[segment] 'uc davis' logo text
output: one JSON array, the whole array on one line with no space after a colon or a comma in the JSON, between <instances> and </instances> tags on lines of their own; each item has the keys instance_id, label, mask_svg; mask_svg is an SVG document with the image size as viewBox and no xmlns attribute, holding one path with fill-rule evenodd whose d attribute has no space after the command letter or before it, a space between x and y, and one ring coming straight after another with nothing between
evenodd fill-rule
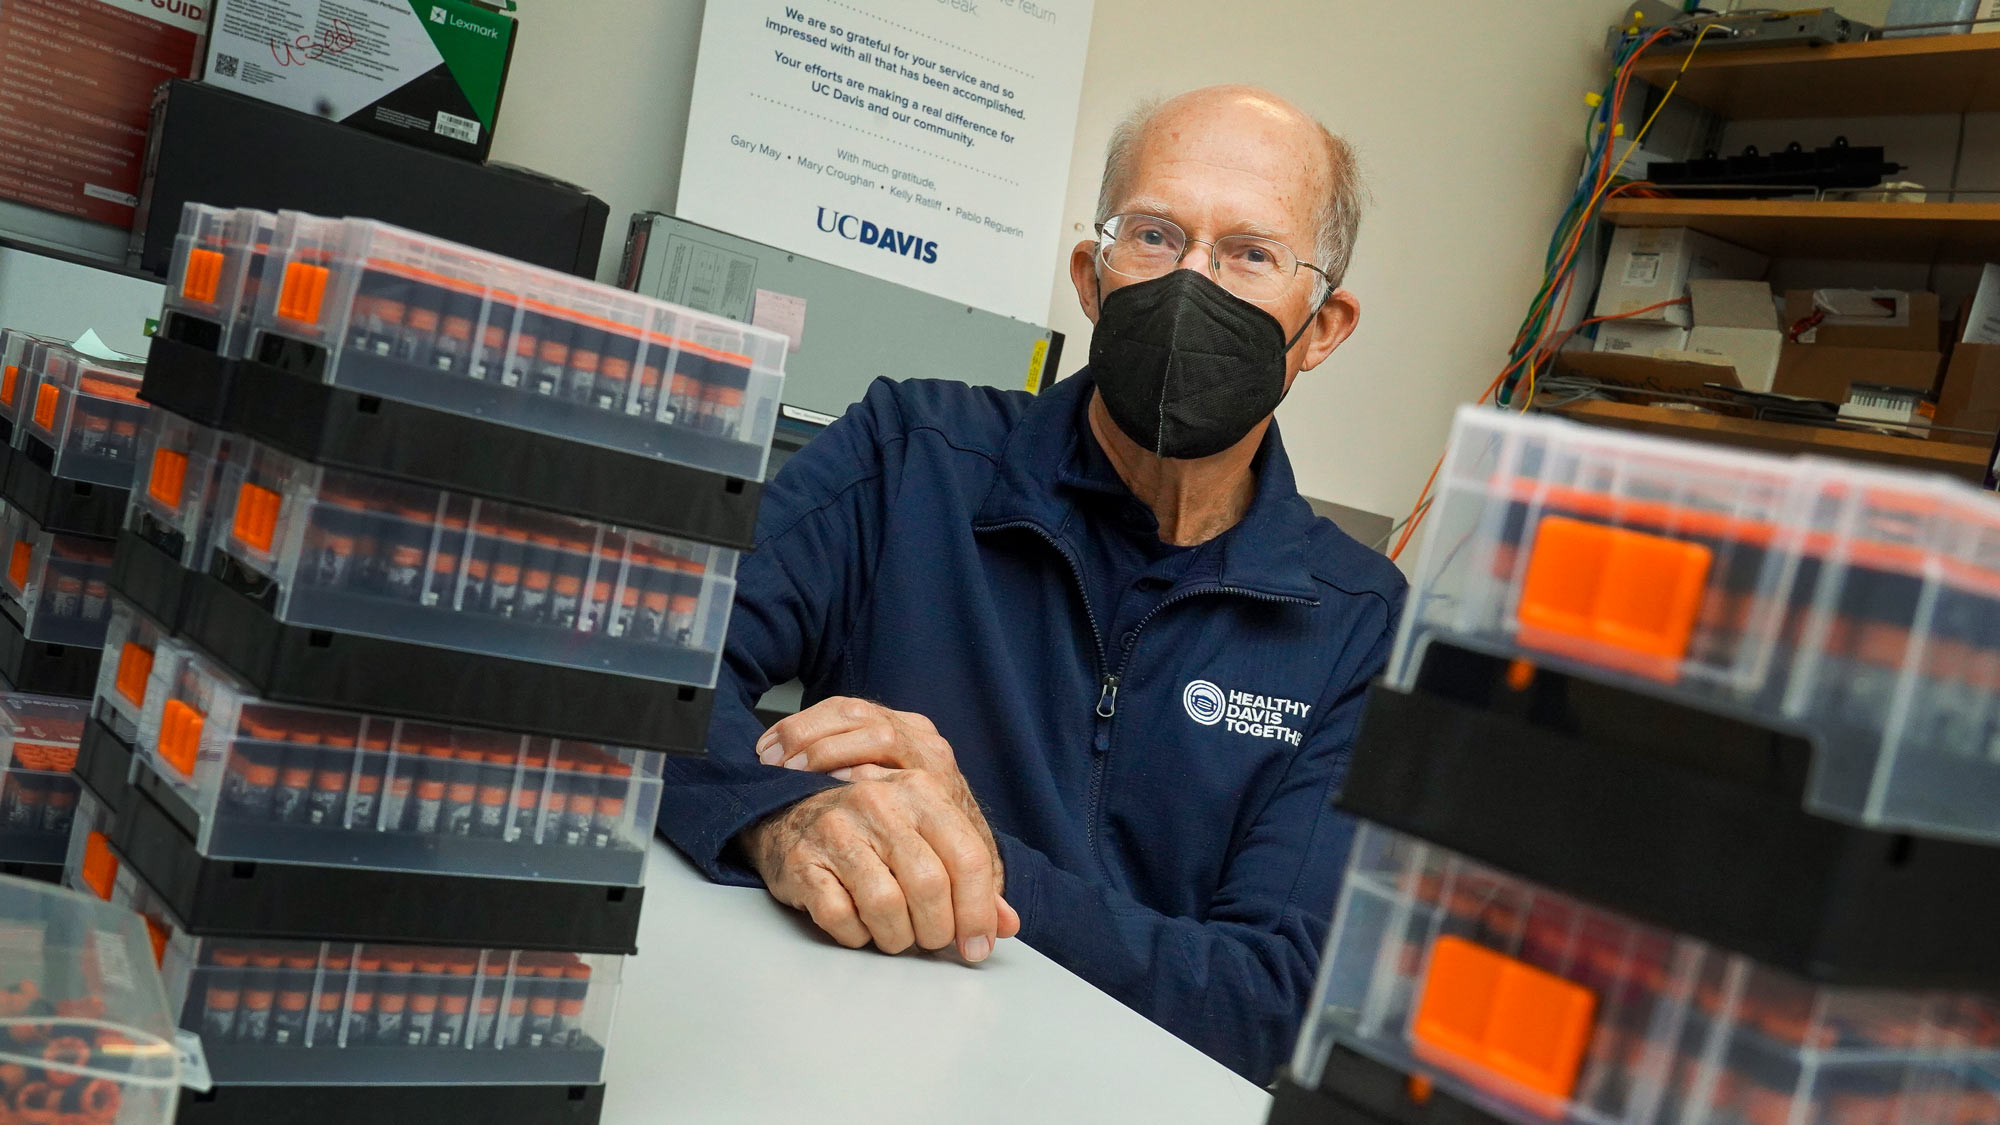
<instances>
[{"instance_id":1,"label":"'uc davis' logo text","mask_svg":"<svg viewBox=\"0 0 2000 1125\"><path fill-rule=\"evenodd\" d=\"M820 231L904 256L925 264L935 264L938 259L938 242L883 226L854 215L830 210L823 206L818 209L817 226Z\"/></svg>"}]
</instances>

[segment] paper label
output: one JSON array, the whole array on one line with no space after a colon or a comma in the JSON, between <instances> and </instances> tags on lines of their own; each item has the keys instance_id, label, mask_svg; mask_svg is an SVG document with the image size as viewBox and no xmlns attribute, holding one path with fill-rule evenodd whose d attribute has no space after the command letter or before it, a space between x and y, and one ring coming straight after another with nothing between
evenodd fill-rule
<instances>
[{"instance_id":1,"label":"paper label","mask_svg":"<svg viewBox=\"0 0 2000 1125\"><path fill-rule=\"evenodd\" d=\"M1656 284L1660 278L1663 255L1656 252L1632 253L1628 258L1625 276L1625 284L1633 286L1648 286Z\"/></svg>"},{"instance_id":2,"label":"paper label","mask_svg":"<svg viewBox=\"0 0 2000 1125\"><path fill-rule=\"evenodd\" d=\"M754 326L765 328L786 336L789 341L788 352L795 353L801 349L806 316L807 302L805 298L757 288L751 321Z\"/></svg>"},{"instance_id":3,"label":"paper label","mask_svg":"<svg viewBox=\"0 0 2000 1125\"><path fill-rule=\"evenodd\" d=\"M213 1080L206 1062L199 1034L188 1030L176 1030L176 1046L181 1069L181 1086L199 1092L207 1092L213 1087Z\"/></svg>"},{"instance_id":4,"label":"paper label","mask_svg":"<svg viewBox=\"0 0 2000 1125\"><path fill-rule=\"evenodd\" d=\"M1036 341L1032 348L1025 389L1032 394L1038 394L1041 389L1049 344L1046 339Z\"/></svg>"}]
</instances>

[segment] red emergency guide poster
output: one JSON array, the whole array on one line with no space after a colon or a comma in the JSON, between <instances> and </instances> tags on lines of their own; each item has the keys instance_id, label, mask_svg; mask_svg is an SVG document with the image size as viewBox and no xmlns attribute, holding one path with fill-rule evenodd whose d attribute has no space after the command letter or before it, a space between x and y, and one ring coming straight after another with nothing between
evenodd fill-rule
<instances>
[{"instance_id":1,"label":"red emergency guide poster","mask_svg":"<svg viewBox=\"0 0 2000 1125\"><path fill-rule=\"evenodd\" d=\"M152 92L171 78L196 76L207 11L205 0L0 0L0 196L122 227L130 226L138 200Z\"/></svg>"}]
</instances>

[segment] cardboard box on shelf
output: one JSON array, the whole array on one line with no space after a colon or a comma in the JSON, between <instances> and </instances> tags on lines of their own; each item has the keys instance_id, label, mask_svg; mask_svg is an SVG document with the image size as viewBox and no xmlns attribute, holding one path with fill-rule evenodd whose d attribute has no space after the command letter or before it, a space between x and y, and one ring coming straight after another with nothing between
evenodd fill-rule
<instances>
[{"instance_id":1,"label":"cardboard box on shelf","mask_svg":"<svg viewBox=\"0 0 2000 1125\"><path fill-rule=\"evenodd\" d=\"M481 161L489 153L515 38L515 19L465 0L216 0L204 79L214 85L420 146Z\"/></svg>"},{"instance_id":2,"label":"cardboard box on shelf","mask_svg":"<svg viewBox=\"0 0 2000 1125\"><path fill-rule=\"evenodd\" d=\"M1616 316L1687 296L1690 280L1723 279L1754 279L1762 276L1769 262L1764 255L1687 228L1647 228L1623 227L1614 235L1598 290L1593 316ZM1635 316L1631 320L1689 327L1694 321L1687 305L1672 305Z\"/></svg>"},{"instance_id":3,"label":"cardboard box on shelf","mask_svg":"<svg viewBox=\"0 0 2000 1125\"><path fill-rule=\"evenodd\" d=\"M1939 351L1941 314L1939 298L1936 293L1893 290L1824 289L1786 291L1786 333L1795 342L1808 346L1884 348L1918 351Z\"/></svg>"},{"instance_id":4,"label":"cardboard box on shelf","mask_svg":"<svg viewBox=\"0 0 2000 1125\"><path fill-rule=\"evenodd\" d=\"M1678 352L1687 349L1689 330L1680 326L1643 322L1613 321L1599 325L1594 351L1651 356L1660 351Z\"/></svg>"},{"instance_id":5,"label":"cardboard box on shelf","mask_svg":"<svg viewBox=\"0 0 2000 1125\"><path fill-rule=\"evenodd\" d=\"M1696 280L1689 282L1694 326L1689 333L1686 348L1691 353L1725 358L1730 363L1744 388L1764 393L1772 390L1784 342L1769 286L1762 281Z\"/></svg>"},{"instance_id":6,"label":"cardboard box on shelf","mask_svg":"<svg viewBox=\"0 0 2000 1125\"><path fill-rule=\"evenodd\" d=\"M1932 435L1934 439L1983 446L1992 445L1995 433L2000 433L2000 345L1961 343L1954 350L1939 394Z\"/></svg>"},{"instance_id":7,"label":"cardboard box on shelf","mask_svg":"<svg viewBox=\"0 0 2000 1125\"><path fill-rule=\"evenodd\" d=\"M1936 294L1920 292L1835 290L1796 290L1786 293L1787 336L1772 389L1780 393L1835 403L1847 403L1854 382L1916 389L1927 393L1935 388L1943 357L1940 351L1939 303Z\"/></svg>"}]
</instances>

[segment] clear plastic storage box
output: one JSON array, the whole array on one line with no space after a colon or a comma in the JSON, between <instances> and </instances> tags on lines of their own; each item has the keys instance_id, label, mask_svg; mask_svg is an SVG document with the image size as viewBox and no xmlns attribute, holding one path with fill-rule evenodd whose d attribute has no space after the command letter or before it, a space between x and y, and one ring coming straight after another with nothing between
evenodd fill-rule
<instances>
[{"instance_id":1,"label":"clear plastic storage box","mask_svg":"<svg viewBox=\"0 0 2000 1125\"><path fill-rule=\"evenodd\" d=\"M113 594L94 704L96 718L127 744L135 742L147 705L155 663L171 660L181 647L160 624L119 595Z\"/></svg>"},{"instance_id":2,"label":"clear plastic storage box","mask_svg":"<svg viewBox=\"0 0 2000 1125\"><path fill-rule=\"evenodd\" d=\"M257 698L223 670L184 647L169 646L154 654L146 710L136 743L143 762L169 783L197 814L196 849L207 857L639 886L660 800L660 754L273 703Z\"/></svg>"},{"instance_id":3,"label":"clear plastic storage box","mask_svg":"<svg viewBox=\"0 0 2000 1125\"><path fill-rule=\"evenodd\" d=\"M77 810L80 784L73 772L88 706L86 701L10 693L0 695L0 804L0 861L53 865L62 863Z\"/></svg>"},{"instance_id":4,"label":"clear plastic storage box","mask_svg":"<svg viewBox=\"0 0 2000 1125\"><path fill-rule=\"evenodd\" d=\"M223 357L240 357L249 341L251 315L260 297L264 269L277 222L276 214L259 210L218 208L190 202L185 203L164 299L165 316L179 314L212 324L219 330L209 348ZM194 333L181 329L179 336L192 337Z\"/></svg>"},{"instance_id":5,"label":"clear plastic storage box","mask_svg":"<svg viewBox=\"0 0 2000 1125\"><path fill-rule=\"evenodd\" d=\"M1458 414L1389 675L1397 686L1411 686L1426 642L1437 637L1601 674L1675 698L1757 716L1810 735L1816 749L1806 803L1816 812L1865 825L2000 842L2000 622L2000 501L1957 480L1809 458L1782 458L1633 435L1549 419L1467 408Z\"/></svg>"},{"instance_id":6,"label":"clear plastic storage box","mask_svg":"<svg viewBox=\"0 0 2000 1125\"><path fill-rule=\"evenodd\" d=\"M120 488L130 487L137 458L139 433L151 408L137 396L144 374L143 364L112 363L54 347L45 350L45 362L31 392L33 400L22 403L22 432L53 450L53 462L46 466L55 477ZM16 446L26 448L25 439Z\"/></svg>"},{"instance_id":7,"label":"clear plastic storage box","mask_svg":"<svg viewBox=\"0 0 2000 1125\"><path fill-rule=\"evenodd\" d=\"M231 458L217 516L217 548L237 564L232 578L290 624L705 687L715 683L733 591L737 551L562 517L554 514L312 465L248 443Z\"/></svg>"},{"instance_id":8,"label":"clear plastic storage box","mask_svg":"<svg viewBox=\"0 0 2000 1125\"><path fill-rule=\"evenodd\" d=\"M179 1026L198 1035L214 1081L224 1085L478 1084L594 1085L600 1081L623 968L623 957L597 954L197 937L182 930L155 891L130 871L102 832L87 837L78 860L84 884L146 918L158 948L168 1007Z\"/></svg>"},{"instance_id":9,"label":"clear plastic storage box","mask_svg":"<svg viewBox=\"0 0 2000 1125\"><path fill-rule=\"evenodd\" d=\"M1354 847L1316 993L1292 1068L1306 1086L1317 1086L1335 1042L1424 1080L1508 1121L1611 1125L1802 1125L1821 1122L1891 1125L1964 1125L2000 1121L2000 996L1819 987L1689 939L1637 923L1375 825L1364 824Z\"/></svg>"},{"instance_id":10,"label":"clear plastic storage box","mask_svg":"<svg viewBox=\"0 0 2000 1125\"><path fill-rule=\"evenodd\" d=\"M103 645L109 617L109 581L113 552L112 541L44 532L20 512L10 509L0 521L0 536L6 543L7 570L0 578L0 588L18 604L23 634L30 640L94 648Z\"/></svg>"},{"instance_id":11,"label":"clear plastic storage box","mask_svg":"<svg viewBox=\"0 0 2000 1125\"><path fill-rule=\"evenodd\" d=\"M0 1038L0 1089L4 1089L9 1121L58 1125L165 1125L173 1120L182 1075L168 1005L141 920L133 913L67 890L13 879L0 879L0 1005L9 1034Z\"/></svg>"},{"instance_id":12,"label":"clear plastic storage box","mask_svg":"<svg viewBox=\"0 0 2000 1125\"><path fill-rule=\"evenodd\" d=\"M126 527L173 556L184 569L199 570L206 567L217 499L221 491L223 472L232 444L231 437L163 410L153 411L139 437L137 473L126 520Z\"/></svg>"},{"instance_id":13,"label":"clear plastic storage box","mask_svg":"<svg viewBox=\"0 0 2000 1125\"><path fill-rule=\"evenodd\" d=\"M320 218L286 211L280 215L255 320L254 358L281 362L288 341L323 351L322 376L329 384L725 474L761 480L776 418L788 341L779 334L367 220Z\"/></svg>"},{"instance_id":14,"label":"clear plastic storage box","mask_svg":"<svg viewBox=\"0 0 2000 1125\"><path fill-rule=\"evenodd\" d=\"M41 367L45 362L44 351L52 345L60 346L56 341L19 329L0 330L0 436L12 443L12 428L18 416L18 407L25 397L25 392L31 392Z\"/></svg>"}]
</instances>

